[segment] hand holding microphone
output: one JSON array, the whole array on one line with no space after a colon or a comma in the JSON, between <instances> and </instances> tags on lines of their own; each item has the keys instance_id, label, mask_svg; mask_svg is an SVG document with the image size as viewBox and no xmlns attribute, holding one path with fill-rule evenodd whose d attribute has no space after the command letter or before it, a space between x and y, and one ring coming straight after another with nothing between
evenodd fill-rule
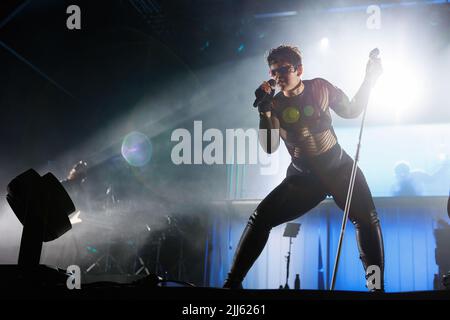
<instances>
[{"instance_id":1,"label":"hand holding microphone","mask_svg":"<svg viewBox=\"0 0 450 320\"><path fill-rule=\"evenodd\" d=\"M253 104L253 106L257 108L260 113L267 112L271 111L272 106L272 102L275 91L275 84L276 84L275 80L271 79L269 81L265 81L255 92L256 99L255 100Z\"/></svg>"},{"instance_id":2,"label":"hand holding microphone","mask_svg":"<svg viewBox=\"0 0 450 320\"><path fill-rule=\"evenodd\" d=\"M365 80L369 82L373 87L380 76L383 72L382 63L381 65L381 60L379 57L380 51L378 48L374 48L369 54L369 60L366 66L366 71Z\"/></svg>"}]
</instances>

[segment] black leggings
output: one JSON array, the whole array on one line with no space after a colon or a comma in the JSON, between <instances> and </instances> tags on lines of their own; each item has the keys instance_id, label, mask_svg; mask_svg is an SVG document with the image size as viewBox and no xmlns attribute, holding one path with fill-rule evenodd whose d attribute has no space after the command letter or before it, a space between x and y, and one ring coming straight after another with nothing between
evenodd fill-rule
<instances>
[{"instance_id":1,"label":"black leggings","mask_svg":"<svg viewBox=\"0 0 450 320\"><path fill-rule=\"evenodd\" d=\"M299 161L291 163L287 171L287 177L270 194L265 197L251 216L239 242L227 282L236 284L240 283L263 249L268 239L270 230L274 227L301 216L316 206L329 195L333 196L337 205L344 210L353 162L352 158L337 144L332 148L323 154L308 161ZM379 222L371 194L363 173L358 167L349 214L349 218L356 228L356 236L361 259L366 270L369 265L379 265L383 275L384 263L383 242Z\"/></svg>"}]
</instances>

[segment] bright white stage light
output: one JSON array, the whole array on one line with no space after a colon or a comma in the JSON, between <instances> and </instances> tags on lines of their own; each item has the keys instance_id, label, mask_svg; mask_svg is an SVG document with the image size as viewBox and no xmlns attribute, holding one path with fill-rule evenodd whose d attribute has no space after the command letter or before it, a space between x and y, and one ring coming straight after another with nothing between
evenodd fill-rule
<instances>
[{"instance_id":1,"label":"bright white stage light","mask_svg":"<svg viewBox=\"0 0 450 320\"><path fill-rule=\"evenodd\" d=\"M325 49L328 48L329 44L329 39L326 37L325 37L321 39L320 44L321 49Z\"/></svg>"},{"instance_id":2,"label":"bright white stage light","mask_svg":"<svg viewBox=\"0 0 450 320\"><path fill-rule=\"evenodd\" d=\"M447 160L448 157L446 153L439 153L438 155L438 159L441 161L443 161Z\"/></svg>"},{"instance_id":3,"label":"bright white stage light","mask_svg":"<svg viewBox=\"0 0 450 320\"><path fill-rule=\"evenodd\" d=\"M424 85L419 71L411 64L406 63L401 60L386 60L382 59L384 73L380 77L372 93L374 107L377 111L381 111L383 116L394 117L399 122L403 119L406 112L410 113L420 106L424 90Z\"/></svg>"}]
</instances>

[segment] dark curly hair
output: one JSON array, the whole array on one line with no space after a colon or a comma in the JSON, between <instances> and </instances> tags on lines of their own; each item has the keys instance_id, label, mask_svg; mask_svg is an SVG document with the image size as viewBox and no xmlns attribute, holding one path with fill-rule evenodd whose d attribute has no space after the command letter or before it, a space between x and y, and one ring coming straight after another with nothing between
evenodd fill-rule
<instances>
[{"instance_id":1,"label":"dark curly hair","mask_svg":"<svg viewBox=\"0 0 450 320\"><path fill-rule=\"evenodd\" d=\"M267 58L267 62L269 66L275 63L287 62L291 64L295 67L302 65L302 58L301 53L298 47L294 46L286 45L281 45L276 48L272 48L268 53Z\"/></svg>"}]
</instances>

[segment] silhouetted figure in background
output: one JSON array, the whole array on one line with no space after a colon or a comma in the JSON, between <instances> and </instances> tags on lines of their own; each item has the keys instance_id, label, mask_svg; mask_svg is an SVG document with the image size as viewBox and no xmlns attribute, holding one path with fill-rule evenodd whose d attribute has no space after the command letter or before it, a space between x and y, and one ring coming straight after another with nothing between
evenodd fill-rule
<instances>
[{"instance_id":1,"label":"silhouetted figure in background","mask_svg":"<svg viewBox=\"0 0 450 320\"><path fill-rule=\"evenodd\" d=\"M434 174L430 174L422 170L411 170L409 163L405 161L401 161L396 164L394 168L395 176L396 181L392 187L391 191L393 196L420 196L429 193L433 190L435 194L441 193L440 189L442 189L442 193L447 191L450 183L449 170L449 162L447 159Z\"/></svg>"}]
</instances>

